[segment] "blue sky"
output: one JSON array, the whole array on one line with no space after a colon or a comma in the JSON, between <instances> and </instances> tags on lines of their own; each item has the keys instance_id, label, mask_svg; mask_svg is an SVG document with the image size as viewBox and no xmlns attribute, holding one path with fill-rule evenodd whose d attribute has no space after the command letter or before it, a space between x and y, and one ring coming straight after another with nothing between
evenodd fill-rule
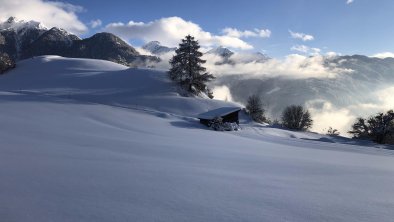
<instances>
[{"instance_id":1,"label":"blue sky","mask_svg":"<svg viewBox=\"0 0 394 222\"><path fill-rule=\"evenodd\" d=\"M240 31L251 31L257 33L255 29L269 31L270 35L265 37L255 36L235 36L240 40L253 47L253 49L228 42L228 47L240 50L248 50L264 52L273 57L282 57L289 54L296 53L306 54L334 52L344 54L359 54L372 55L377 53L394 51L394 44L393 40L394 32L394 0L355 0L350 4L345 0L220 0L210 0L191 1L169 0L165 1L141 0L84 1L68 0L58 7L74 15L76 20L87 27L78 35L85 37L100 31L111 31L137 46L146 41L154 39L152 37L143 39L126 29L130 27L133 32L139 31L143 34L147 31L136 24L131 27L126 26L129 21L142 22L146 25L152 22L171 25L175 21L159 20L167 18L176 17L181 19L185 22L191 22L201 28L202 31L213 35L212 39L201 40L208 47L213 47L226 41L222 37L228 35L223 32L223 28L231 28ZM300 38L293 38L289 30L295 34L303 34L313 36L313 40L304 41ZM171 34L158 32L149 34L157 34L157 40L161 41L160 37L166 35L167 39L164 43L174 44L169 39ZM100 20L101 24L92 29L91 25L92 20ZM118 23L116 28L105 28L110 24ZM64 22L64 26L72 26L72 20ZM33 2L39 2L42 0L27 0ZM43 5L52 1L42 1ZM124 26L120 27L118 22L122 22ZM69 6L80 6L73 8Z\"/></svg>"}]
</instances>

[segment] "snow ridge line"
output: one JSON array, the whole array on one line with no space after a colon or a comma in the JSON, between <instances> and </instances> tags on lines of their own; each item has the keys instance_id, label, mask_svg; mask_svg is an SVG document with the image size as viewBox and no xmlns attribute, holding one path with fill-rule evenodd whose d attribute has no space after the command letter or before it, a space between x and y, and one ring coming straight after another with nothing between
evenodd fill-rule
<instances>
[{"instance_id":1,"label":"snow ridge line","mask_svg":"<svg viewBox=\"0 0 394 222\"><path fill-rule=\"evenodd\" d=\"M67 100L79 102L83 102L88 104L97 105L102 105L106 106L119 108L123 109L134 110L143 112L151 114L157 116L162 116L167 115L181 119L186 121L197 120L197 118L170 113L160 111L140 106L132 106L134 105L126 106L118 104L111 104L96 102L89 101L85 100L81 100L76 98L70 97L69 95L65 96L58 96L47 93L37 92L29 90L2 90L0 91L14 93L25 95L30 95L42 97L57 98L65 99Z\"/></svg>"}]
</instances>

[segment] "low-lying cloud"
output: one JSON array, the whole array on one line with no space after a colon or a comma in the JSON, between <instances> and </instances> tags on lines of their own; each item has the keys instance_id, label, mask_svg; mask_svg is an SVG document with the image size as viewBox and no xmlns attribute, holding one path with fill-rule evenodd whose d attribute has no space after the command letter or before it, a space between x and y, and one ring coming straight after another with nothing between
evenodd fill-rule
<instances>
[{"instance_id":1,"label":"low-lying cloud","mask_svg":"<svg viewBox=\"0 0 394 222\"><path fill-rule=\"evenodd\" d=\"M325 63L325 57L321 55L307 56L296 54L287 55L284 59L269 59L263 63L258 61L260 55L251 53L236 53L230 57L231 63L226 63L223 57L213 54L206 54L202 57L207 61L204 65L207 69L210 72L217 76L234 75L241 75L245 78L266 77L284 77L297 79L308 78L335 78L337 75L350 73L352 70L337 67L336 64L329 64ZM168 62L172 57L174 53L170 52L161 56L161 62L154 65L160 69L169 69L169 64Z\"/></svg>"},{"instance_id":2,"label":"low-lying cloud","mask_svg":"<svg viewBox=\"0 0 394 222\"><path fill-rule=\"evenodd\" d=\"M277 77L279 76L291 78L335 78L338 74L351 72L351 70L342 69L337 67L333 64L330 66L325 65L324 57L320 55L310 57L297 54L291 54L282 59L271 59L263 63L259 62L240 63L236 62L235 64L226 64L217 65L221 58L210 57L208 60L207 67L211 72L217 75L224 75L228 74L237 75L259 76L268 77ZM216 58L218 62L214 62Z\"/></svg>"},{"instance_id":3,"label":"low-lying cloud","mask_svg":"<svg viewBox=\"0 0 394 222\"><path fill-rule=\"evenodd\" d=\"M379 53L372 55L372 57L381 58L381 59L388 58L394 58L394 53L392 52L383 52Z\"/></svg>"},{"instance_id":4,"label":"low-lying cloud","mask_svg":"<svg viewBox=\"0 0 394 222\"><path fill-rule=\"evenodd\" d=\"M213 90L212 91L215 99L226 101L233 101L233 99L230 90L227 86L223 85L219 85L221 86L214 86Z\"/></svg>"},{"instance_id":5,"label":"low-lying cloud","mask_svg":"<svg viewBox=\"0 0 394 222\"><path fill-rule=\"evenodd\" d=\"M342 75L351 75L355 71L341 67L339 62L329 62L337 56L334 52L324 56L320 55L309 56L296 54L289 55L282 59L269 59L264 62L256 61L261 58L261 54L248 53L244 52L237 52L227 60L218 55L212 54L206 54L202 57L207 61L204 65L209 71L218 77L229 77L233 75L240 80L272 78L278 77L288 79L305 79L314 78L318 79L333 78L338 78ZM370 92L365 92L364 101L373 101L366 103L360 103L359 100L351 101L338 105L337 101L333 101L321 99L316 95L316 99L305 101L304 106L309 109L314 120L314 124L312 130L319 133L325 133L330 126L337 129L345 136L349 136L348 132L352 124L357 117L367 117L376 113L386 111L394 108L394 101L391 96L394 95L394 87L383 87L378 90ZM234 101L234 96L232 90L230 90L231 84L227 84L225 80L211 85L215 99ZM174 51L161 56L162 60L157 67L166 71L169 67L168 62L174 54ZM287 90L286 88L276 90Z\"/></svg>"},{"instance_id":6,"label":"low-lying cloud","mask_svg":"<svg viewBox=\"0 0 394 222\"><path fill-rule=\"evenodd\" d=\"M306 106L310 111L314 121L312 131L322 133L326 133L328 128L332 127L340 131L341 135L346 136L352 136L347 133L351 129L351 125L355 122L356 118L360 117L367 118L379 112L385 112L389 110L394 108L394 101L391 96L394 95L394 87L388 87L383 89L373 92L365 94L365 97L370 97L373 102L369 103L353 104L349 104L348 106L338 107L334 106L330 101L316 99L316 100L307 101Z\"/></svg>"},{"instance_id":7,"label":"low-lying cloud","mask_svg":"<svg viewBox=\"0 0 394 222\"><path fill-rule=\"evenodd\" d=\"M343 136L349 136L348 132L350 129L350 127L356 118L356 117L350 109L346 107L339 108L334 106L330 101L320 100L318 99L316 100L307 101L306 107L310 112L314 121L312 128L312 132L313 131L320 133L326 133L330 126L331 127L338 130Z\"/></svg>"}]
</instances>

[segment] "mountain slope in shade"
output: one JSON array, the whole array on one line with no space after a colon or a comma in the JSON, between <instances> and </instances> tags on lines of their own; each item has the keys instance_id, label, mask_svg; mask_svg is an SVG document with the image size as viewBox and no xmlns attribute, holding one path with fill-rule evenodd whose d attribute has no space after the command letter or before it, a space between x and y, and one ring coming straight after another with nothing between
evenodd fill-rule
<instances>
[{"instance_id":1,"label":"mountain slope in shade","mask_svg":"<svg viewBox=\"0 0 394 222\"><path fill-rule=\"evenodd\" d=\"M0 23L0 52L6 53L15 60L19 59L24 50L28 48L30 44L40 37L44 33L48 30L48 29L40 23L33 21L28 21L18 20L14 17L10 17L7 21Z\"/></svg>"},{"instance_id":2,"label":"mountain slope in shade","mask_svg":"<svg viewBox=\"0 0 394 222\"><path fill-rule=\"evenodd\" d=\"M148 63L158 62L160 58L152 56L140 55L135 49L118 37L110 33L97 33L91 37L84 39L80 41L75 41L74 43L70 48L66 55L67 57L82 58L86 58L101 59L106 60L133 67L138 66L144 66Z\"/></svg>"},{"instance_id":3,"label":"mountain slope in shade","mask_svg":"<svg viewBox=\"0 0 394 222\"><path fill-rule=\"evenodd\" d=\"M132 47L115 35L108 33L99 33L89 38L83 40L76 36L62 29L54 27L49 30L38 22L32 21L28 22L11 17L10 19L0 24L0 52L6 53L16 60L24 59L42 55L58 55L67 57L84 58L103 59L115 62L129 66L143 66L160 61L158 57L141 55Z\"/></svg>"},{"instance_id":4,"label":"mountain slope in shade","mask_svg":"<svg viewBox=\"0 0 394 222\"><path fill-rule=\"evenodd\" d=\"M77 36L70 34L64 30L55 27L43 33L39 38L35 40L24 50L21 56L21 60L22 59L30 58L34 56L47 55L62 55L66 56L68 54L69 48L74 44L74 40L75 41L81 40Z\"/></svg>"}]
</instances>

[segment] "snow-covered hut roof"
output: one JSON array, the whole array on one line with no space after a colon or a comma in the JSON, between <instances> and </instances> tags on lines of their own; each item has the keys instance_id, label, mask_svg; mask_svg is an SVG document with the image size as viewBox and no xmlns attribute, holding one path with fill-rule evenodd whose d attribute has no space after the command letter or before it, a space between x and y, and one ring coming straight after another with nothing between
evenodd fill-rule
<instances>
[{"instance_id":1,"label":"snow-covered hut roof","mask_svg":"<svg viewBox=\"0 0 394 222\"><path fill-rule=\"evenodd\" d=\"M241 109L240 107L222 107L217 109L216 109L205 112L198 115L197 118L202 119L213 119L216 117L220 117L225 116L231 113L238 111L242 110Z\"/></svg>"}]
</instances>

